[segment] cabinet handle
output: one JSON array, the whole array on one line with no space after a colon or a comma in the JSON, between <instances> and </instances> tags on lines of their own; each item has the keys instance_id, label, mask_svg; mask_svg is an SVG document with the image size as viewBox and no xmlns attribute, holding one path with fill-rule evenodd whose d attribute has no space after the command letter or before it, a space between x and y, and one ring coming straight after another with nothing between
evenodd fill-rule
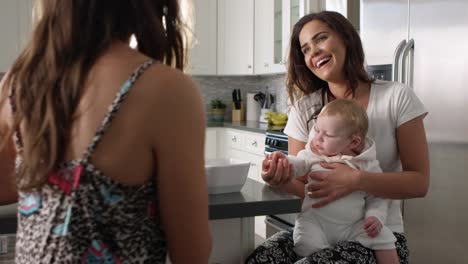
<instances>
[{"instance_id":1,"label":"cabinet handle","mask_svg":"<svg viewBox=\"0 0 468 264\"><path fill-rule=\"evenodd\" d=\"M264 63L264 67L269 67L269 64L268 63Z\"/></svg>"},{"instance_id":2,"label":"cabinet handle","mask_svg":"<svg viewBox=\"0 0 468 264\"><path fill-rule=\"evenodd\" d=\"M237 140L236 136L233 136L231 140L233 141L231 142L236 142Z\"/></svg>"},{"instance_id":3,"label":"cabinet handle","mask_svg":"<svg viewBox=\"0 0 468 264\"><path fill-rule=\"evenodd\" d=\"M251 69L252 67L252 65L248 65L248 68Z\"/></svg>"},{"instance_id":4,"label":"cabinet handle","mask_svg":"<svg viewBox=\"0 0 468 264\"><path fill-rule=\"evenodd\" d=\"M278 63L281 65L287 64L285 62L285 61L283 61L283 60Z\"/></svg>"},{"instance_id":5,"label":"cabinet handle","mask_svg":"<svg viewBox=\"0 0 468 264\"><path fill-rule=\"evenodd\" d=\"M252 142L251 145L255 147L259 146L258 145L257 141L256 140Z\"/></svg>"}]
</instances>

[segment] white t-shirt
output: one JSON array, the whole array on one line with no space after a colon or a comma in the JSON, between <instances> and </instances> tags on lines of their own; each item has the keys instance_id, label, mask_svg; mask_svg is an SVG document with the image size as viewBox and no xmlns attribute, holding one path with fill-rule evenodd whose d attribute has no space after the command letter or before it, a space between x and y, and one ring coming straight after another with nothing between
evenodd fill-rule
<instances>
[{"instance_id":1,"label":"white t-shirt","mask_svg":"<svg viewBox=\"0 0 468 264\"><path fill-rule=\"evenodd\" d=\"M371 87L367 112L369 120L369 127L367 136L373 139L376 145L377 157L383 172L394 172L402 170L397 147L396 136L396 129L401 125L419 116L426 114L427 110L414 93L412 89L400 83L390 82L377 80ZM313 125L315 121L310 118L313 114L321 105L321 92L316 92L305 96L296 102L295 106L291 108L288 118L288 122L283 132L296 140L309 143L314 134ZM390 203L386 225L394 232L404 232L400 206L400 200L394 200Z\"/></svg>"}]
</instances>

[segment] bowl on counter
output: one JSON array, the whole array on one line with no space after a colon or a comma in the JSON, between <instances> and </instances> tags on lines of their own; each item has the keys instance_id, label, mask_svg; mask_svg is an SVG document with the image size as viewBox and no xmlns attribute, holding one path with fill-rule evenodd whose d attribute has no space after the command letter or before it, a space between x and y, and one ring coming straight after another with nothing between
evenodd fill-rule
<instances>
[{"instance_id":1,"label":"bowl on counter","mask_svg":"<svg viewBox=\"0 0 468 264\"><path fill-rule=\"evenodd\" d=\"M205 162L205 173L207 178L208 192L210 194L218 194L225 193L236 192L240 191L245 184L250 166L250 162L234 159L207 159Z\"/></svg>"}]
</instances>

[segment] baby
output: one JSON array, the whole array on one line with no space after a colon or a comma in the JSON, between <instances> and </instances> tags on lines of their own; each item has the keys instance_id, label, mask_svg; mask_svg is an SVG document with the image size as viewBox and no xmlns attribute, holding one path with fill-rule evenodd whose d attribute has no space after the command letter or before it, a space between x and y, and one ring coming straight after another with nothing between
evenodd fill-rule
<instances>
[{"instance_id":1,"label":"baby","mask_svg":"<svg viewBox=\"0 0 468 264\"><path fill-rule=\"evenodd\" d=\"M396 238L390 230L385 225L388 206L388 201L365 193L360 191L356 191L323 207L317 208L311 208L318 200L305 195L302 206L302 211L296 220L293 236L294 240L294 251L301 256L308 256L317 251L334 245L341 241L357 241L366 247L373 249L377 260L378 264L399 263L399 259L395 247ZM320 113L314 125L313 138L296 156L285 156L281 152L275 155L280 155L280 159L287 158L289 163L292 164L295 176L302 176L311 171L326 170L320 166L320 162L338 162L343 163L355 169L376 172L382 172L376 157L375 143L367 137L368 121L366 111L354 101L345 99L336 99L325 106ZM307 193L306 185L304 187L305 193ZM309 183L313 181L309 178Z\"/></svg>"}]
</instances>

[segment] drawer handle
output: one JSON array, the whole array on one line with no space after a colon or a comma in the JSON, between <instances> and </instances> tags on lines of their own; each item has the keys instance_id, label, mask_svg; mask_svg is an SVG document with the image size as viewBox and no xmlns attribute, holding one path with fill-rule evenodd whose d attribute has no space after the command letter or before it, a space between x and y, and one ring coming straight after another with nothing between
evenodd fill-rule
<instances>
[{"instance_id":1,"label":"drawer handle","mask_svg":"<svg viewBox=\"0 0 468 264\"><path fill-rule=\"evenodd\" d=\"M233 141L231 142L236 142L237 140L236 136L233 136L231 140Z\"/></svg>"},{"instance_id":2,"label":"drawer handle","mask_svg":"<svg viewBox=\"0 0 468 264\"><path fill-rule=\"evenodd\" d=\"M252 142L251 145L255 147L259 146L258 145L257 141L256 140Z\"/></svg>"}]
</instances>

